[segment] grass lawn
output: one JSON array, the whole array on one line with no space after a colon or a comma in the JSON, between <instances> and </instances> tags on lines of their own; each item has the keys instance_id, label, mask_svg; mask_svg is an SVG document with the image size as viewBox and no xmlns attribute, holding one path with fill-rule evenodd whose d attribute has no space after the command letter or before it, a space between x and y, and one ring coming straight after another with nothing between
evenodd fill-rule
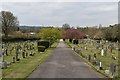
<instances>
[{"instance_id":1,"label":"grass lawn","mask_svg":"<svg viewBox=\"0 0 120 80\"><path fill-rule=\"evenodd\" d=\"M8 65L7 69L2 69L2 77L5 78L12 78L12 80L15 79L19 80L17 78L21 79L19 78L25 78L30 75L35 68L37 68L37 66L41 64L46 58L52 54L53 47L54 49L56 47L58 43L56 42L50 47L52 48L47 48L49 49L45 50L45 52L41 52L41 53L36 51L35 55L33 56L29 56L24 59L21 59L19 62L13 63L9 66ZM11 61L11 58L7 57L5 57L5 61Z\"/></svg>"}]
</instances>

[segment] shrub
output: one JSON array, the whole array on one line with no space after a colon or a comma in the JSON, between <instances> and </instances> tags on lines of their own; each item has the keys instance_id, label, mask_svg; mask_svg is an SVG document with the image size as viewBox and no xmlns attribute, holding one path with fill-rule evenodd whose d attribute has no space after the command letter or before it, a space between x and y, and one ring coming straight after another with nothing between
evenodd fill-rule
<instances>
[{"instance_id":1,"label":"shrub","mask_svg":"<svg viewBox=\"0 0 120 80\"><path fill-rule=\"evenodd\" d=\"M44 52L45 50L45 46L38 46L38 51L40 52Z\"/></svg>"},{"instance_id":2,"label":"shrub","mask_svg":"<svg viewBox=\"0 0 120 80\"><path fill-rule=\"evenodd\" d=\"M45 49L49 47L50 45L49 41L40 40L42 41L38 41L38 46L45 46Z\"/></svg>"}]
</instances>

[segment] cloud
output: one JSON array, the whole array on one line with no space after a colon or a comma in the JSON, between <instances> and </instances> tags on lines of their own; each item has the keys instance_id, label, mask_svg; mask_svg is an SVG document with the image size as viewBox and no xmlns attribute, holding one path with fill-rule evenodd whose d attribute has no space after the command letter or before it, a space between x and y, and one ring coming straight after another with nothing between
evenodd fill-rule
<instances>
[{"instance_id":1,"label":"cloud","mask_svg":"<svg viewBox=\"0 0 120 80\"><path fill-rule=\"evenodd\" d=\"M106 25L117 23L117 19L118 17L117 12L118 4L115 2L18 2L4 2L2 5L3 10L8 10L12 12L17 16L19 20L21 25L25 24L26 25L51 25L60 26L65 23L67 23L73 26L90 26L97 25L101 24Z\"/></svg>"}]
</instances>

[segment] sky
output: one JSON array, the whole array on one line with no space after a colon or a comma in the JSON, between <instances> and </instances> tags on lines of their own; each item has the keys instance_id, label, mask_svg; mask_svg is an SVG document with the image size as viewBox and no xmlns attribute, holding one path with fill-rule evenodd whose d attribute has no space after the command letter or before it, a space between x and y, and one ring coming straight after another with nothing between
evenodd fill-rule
<instances>
[{"instance_id":1,"label":"sky","mask_svg":"<svg viewBox=\"0 0 120 80\"><path fill-rule=\"evenodd\" d=\"M104 25L102 26L107 26L111 24L115 24L118 23L118 2L2 2L0 10L2 11L3 10L12 12L16 17L17 15L18 20L20 23L20 25L26 25L37 26L41 25L45 26L48 25L57 26L61 26L66 23L72 26L98 26L100 24Z\"/></svg>"}]
</instances>

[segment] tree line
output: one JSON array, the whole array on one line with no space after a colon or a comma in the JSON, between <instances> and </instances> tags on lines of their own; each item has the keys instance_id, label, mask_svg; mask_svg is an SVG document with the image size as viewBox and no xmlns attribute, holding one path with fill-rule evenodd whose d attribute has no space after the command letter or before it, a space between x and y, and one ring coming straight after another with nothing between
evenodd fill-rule
<instances>
[{"instance_id":1,"label":"tree line","mask_svg":"<svg viewBox=\"0 0 120 80\"><path fill-rule=\"evenodd\" d=\"M33 30L34 31L37 33L34 35L34 39L35 37L40 38L38 37L52 41L60 38L69 39L81 39L85 38L98 39L98 40L102 39L112 41L120 41L120 24L111 25L108 27L101 27L102 25L98 28L99 27L79 27L75 28L70 26L70 25L66 23L62 25L62 28L58 27L51 27L53 26L49 27L45 28L46 27L42 28L38 28ZM29 32L30 30L31 32L33 28L31 28L31 30L28 29L30 28L23 30L25 29L20 29L19 22L17 18L12 12L6 11L1 11L0 14L0 22L2 23L1 28L2 26L2 33L3 33L5 38L9 37L10 33L11 34L17 35L14 37L18 37L20 34L20 37L25 37L25 33Z\"/></svg>"}]
</instances>

